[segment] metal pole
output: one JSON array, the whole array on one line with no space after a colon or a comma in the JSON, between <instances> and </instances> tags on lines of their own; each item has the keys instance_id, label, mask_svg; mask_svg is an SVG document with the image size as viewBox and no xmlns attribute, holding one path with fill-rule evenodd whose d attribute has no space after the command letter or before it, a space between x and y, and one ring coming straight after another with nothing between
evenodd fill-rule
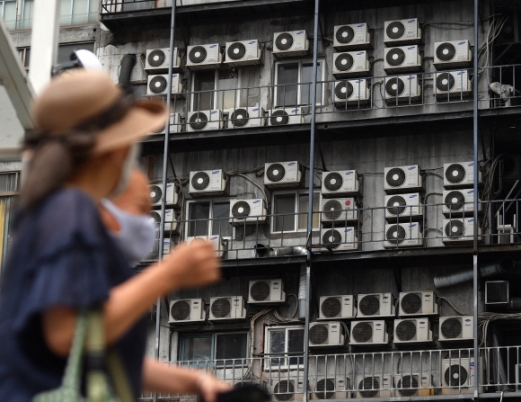
<instances>
[{"instance_id":1,"label":"metal pole","mask_svg":"<svg viewBox=\"0 0 521 402\"><path fill-rule=\"evenodd\" d=\"M320 0L315 0L314 21L313 54L313 73L311 91L311 119L310 142L309 182L308 218L307 223L307 247L311 246L312 242L313 218L313 201L314 179L315 147L316 113L316 98L317 76L319 14ZM304 390L303 402L308 402L308 397L307 388L309 373L308 361L309 357L309 304L311 285L310 281L311 269L311 253L308 248L306 268L306 287L305 320L304 343Z\"/></svg>"},{"instance_id":2,"label":"metal pole","mask_svg":"<svg viewBox=\"0 0 521 402\"><path fill-rule=\"evenodd\" d=\"M170 114L172 85L173 55L175 32L176 0L172 0L172 5L170 29L169 60L167 81L168 85L166 104L168 115L165 125L164 144L162 175L162 184L164 191L166 191L169 147L170 123ZM160 218L158 253L159 262L163 257L164 235L164 227L165 211L166 197L162 197ZM155 355L156 359L159 359L160 325L161 313L161 300L159 297L156 304L155 346ZM152 401L157 402L157 393L154 393Z\"/></svg>"},{"instance_id":3,"label":"metal pole","mask_svg":"<svg viewBox=\"0 0 521 402\"><path fill-rule=\"evenodd\" d=\"M478 270L478 199L478 172L479 168L478 163L478 135L479 131L478 106L478 83L479 79L478 72L478 58L475 54L474 61L473 101L473 139L474 183L474 212L473 216L474 222L473 245L473 308L474 324L473 328L474 342L474 363L475 367L474 398L477 399L479 395L479 382L482 380L479 377L480 369L480 365L478 339ZM479 34L479 0L474 0L474 43L476 47L478 46Z\"/></svg>"}]
</instances>

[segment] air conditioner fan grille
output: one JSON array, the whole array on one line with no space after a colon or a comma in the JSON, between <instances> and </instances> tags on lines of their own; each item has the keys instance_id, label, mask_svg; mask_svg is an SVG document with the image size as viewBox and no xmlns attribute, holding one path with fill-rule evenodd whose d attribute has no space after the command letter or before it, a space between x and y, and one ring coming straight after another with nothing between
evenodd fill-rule
<instances>
[{"instance_id":1,"label":"air conditioner fan grille","mask_svg":"<svg viewBox=\"0 0 521 402\"><path fill-rule=\"evenodd\" d=\"M353 28L349 26L342 26L342 27L338 29L335 36L337 41L342 44L349 44L354 38L355 34Z\"/></svg>"},{"instance_id":2,"label":"air conditioner fan grille","mask_svg":"<svg viewBox=\"0 0 521 402\"><path fill-rule=\"evenodd\" d=\"M315 395L320 399L331 399L334 395L335 388L335 384L334 380L330 379L321 379L317 381Z\"/></svg>"},{"instance_id":3,"label":"air conditioner fan grille","mask_svg":"<svg viewBox=\"0 0 521 402\"><path fill-rule=\"evenodd\" d=\"M311 343L314 344L319 345L327 343L329 335L329 328L327 324L315 324L317 325L312 326L309 331L309 338Z\"/></svg>"},{"instance_id":4,"label":"air conditioner fan grille","mask_svg":"<svg viewBox=\"0 0 521 402\"><path fill-rule=\"evenodd\" d=\"M153 67L158 67L162 65L166 59L165 54L163 50L155 49L149 53L147 60L149 65Z\"/></svg>"},{"instance_id":5,"label":"air conditioner fan grille","mask_svg":"<svg viewBox=\"0 0 521 402\"><path fill-rule=\"evenodd\" d=\"M266 172L266 174L268 178L271 182L278 182L282 180L285 176L286 171L283 165L279 163L272 163L268 168Z\"/></svg>"},{"instance_id":6,"label":"air conditioner fan grille","mask_svg":"<svg viewBox=\"0 0 521 402\"><path fill-rule=\"evenodd\" d=\"M358 386L359 392L363 397L370 398L374 397L378 394L380 386L378 379L374 377L365 377L359 382Z\"/></svg>"},{"instance_id":7,"label":"air conditioner fan grille","mask_svg":"<svg viewBox=\"0 0 521 402\"><path fill-rule=\"evenodd\" d=\"M453 364L446 368L444 375L446 384L452 387L459 387L464 385L467 381L468 377L468 373L465 368L458 364Z\"/></svg>"},{"instance_id":8,"label":"air conditioner fan grille","mask_svg":"<svg viewBox=\"0 0 521 402\"><path fill-rule=\"evenodd\" d=\"M328 318L334 318L340 316L341 312L342 306L340 298L336 297L329 297L325 299L324 299L321 305L321 311L324 316Z\"/></svg>"},{"instance_id":9,"label":"air conditioner fan grille","mask_svg":"<svg viewBox=\"0 0 521 402\"><path fill-rule=\"evenodd\" d=\"M462 324L460 318L448 318L442 323L440 328L441 332L446 339L452 339L461 337L462 329Z\"/></svg>"},{"instance_id":10,"label":"air conditioner fan grille","mask_svg":"<svg viewBox=\"0 0 521 402\"><path fill-rule=\"evenodd\" d=\"M276 384L274 388L274 395L277 400L282 401L287 401L293 398L293 394L295 393L295 388L293 382L289 380L283 380Z\"/></svg>"},{"instance_id":11,"label":"air conditioner fan grille","mask_svg":"<svg viewBox=\"0 0 521 402\"><path fill-rule=\"evenodd\" d=\"M408 293L403 296L400 302L401 308L404 313L409 314L413 314L420 313L422 308L422 300L419 294L415 293Z\"/></svg>"},{"instance_id":12,"label":"air conditioner fan grille","mask_svg":"<svg viewBox=\"0 0 521 402\"><path fill-rule=\"evenodd\" d=\"M370 316L374 315L378 313L380 309L380 302L379 297L378 297L374 295L367 295L362 298L359 302L359 308L361 313L366 316Z\"/></svg>"},{"instance_id":13,"label":"air conditioner fan grille","mask_svg":"<svg viewBox=\"0 0 521 402\"><path fill-rule=\"evenodd\" d=\"M397 385L398 390L401 396L405 396L407 397L414 396L417 392L418 387L419 389L419 383L417 377L413 375L406 375L398 380Z\"/></svg>"},{"instance_id":14,"label":"air conditioner fan grille","mask_svg":"<svg viewBox=\"0 0 521 402\"><path fill-rule=\"evenodd\" d=\"M171 309L171 315L174 320L179 321L185 320L189 318L191 309L191 304L187 301L181 300L183 301L177 301L172 304Z\"/></svg>"},{"instance_id":15,"label":"air conditioner fan grille","mask_svg":"<svg viewBox=\"0 0 521 402\"><path fill-rule=\"evenodd\" d=\"M198 64L202 62L206 59L207 55L207 53L206 49L202 46L194 46L190 51L188 56L190 61L195 64Z\"/></svg>"},{"instance_id":16,"label":"air conditioner fan grille","mask_svg":"<svg viewBox=\"0 0 521 402\"><path fill-rule=\"evenodd\" d=\"M244 56L246 52L246 48L243 43L239 42L235 42L229 46L227 52L228 58L234 60L239 60L244 57Z\"/></svg>"},{"instance_id":17,"label":"air conditioner fan grille","mask_svg":"<svg viewBox=\"0 0 521 402\"><path fill-rule=\"evenodd\" d=\"M228 317L230 316L231 308L231 303L229 298L221 298L214 300L211 306L211 311L214 317L219 318L223 318Z\"/></svg>"},{"instance_id":18,"label":"air conditioner fan grille","mask_svg":"<svg viewBox=\"0 0 521 402\"><path fill-rule=\"evenodd\" d=\"M370 341L373 335L373 327L370 323L366 322L360 322L355 324L352 330L352 333L354 340L360 343L365 343Z\"/></svg>"},{"instance_id":19,"label":"air conditioner fan grille","mask_svg":"<svg viewBox=\"0 0 521 402\"><path fill-rule=\"evenodd\" d=\"M198 172L193 175L191 182L193 188L197 190L203 190L207 188L209 184L210 180L209 175L205 172Z\"/></svg>"},{"instance_id":20,"label":"air conditioner fan grille","mask_svg":"<svg viewBox=\"0 0 521 402\"><path fill-rule=\"evenodd\" d=\"M455 56L456 55L456 51L455 47L452 43L446 42L444 42L437 47L436 51L436 55L439 60L447 62L448 61L452 60Z\"/></svg>"},{"instance_id":21,"label":"air conditioner fan grille","mask_svg":"<svg viewBox=\"0 0 521 402\"><path fill-rule=\"evenodd\" d=\"M399 323L396 327L396 335L399 340L404 341L410 341L414 339L417 333L416 325L416 321L408 320L404 320Z\"/></svg>"},{"instance_id":22,"label":"air conditioner fan grille","mask_svg":"<svg viewBox=\"0 0 521 402\"><path fill-rule=\"evenodd\" d=\"M405 32L405 28L402 22L398 21L394 21L394 22L389 23L386 29L386 35L391 39L395 40L399 39L403 36Z\"/></svg>"},{"instance_id":23,"label":"air conditioner fan grille","mask_svg":"<svg viewBox=\"0 0 521 402\"><path fill-rule=\"evenodd\" d=\"M401 66L404 62L406 58L405 52L400 48L391 48L387 53L385 57L386 57L386 61L388 65L396 67Z\"/></svg>"},{"instance_id":24,"label":"air conditioner fan grille","mask_svg":"<svg viewBox=\"0 0 521 402\"><path fill-rule=\"evenodd\" d=\"M460 220L451 220L446 224L445 229L445 233L448 238L453 239L457 239L462 238L465 234L465 230L464 223Z\"/></svg>"},{"instance_id":25,"label":"air conditioner fan grille","mask_svg":"<svg viewBox=\"0 0 521 402\"><path fill-rule=\"evenodd\" d=\"M351 54L347 53L342 53L336 57L335 62L335 66L338 71L348 71L353 67L354 61L354 60Z\"/></svg>"},{"instance_id":26,"label":"air conditioner fan grille","mask_svg":"<svg viewBox=\"0 0 521 402\"><path fill-rule=\"evenodd\" d=\"M255 281L257 282L253 283L250 289L250 294L253 300L258 301L265 301L269 300L270 295L271 291L270 286L267 282L263 281Z\"/></svg>"},{"instance_id":27,"label":"air conditioner fan grille","mask_svg":"<svg viewBox=\"0 0 521 402\"><path fill-rule=\"evenodd\" d=\"M280 50L286 50L290 49L293 45L294 39L293 41L293 36L289 33L285 32L278 35L276 40L275 43L276 48Z\"/></svg>"}]
</instances>

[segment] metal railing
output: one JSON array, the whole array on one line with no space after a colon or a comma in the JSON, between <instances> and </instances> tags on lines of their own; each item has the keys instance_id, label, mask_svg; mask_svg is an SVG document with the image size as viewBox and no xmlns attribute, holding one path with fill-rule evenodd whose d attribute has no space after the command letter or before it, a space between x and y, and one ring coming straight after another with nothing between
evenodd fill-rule
<instances>
[{"instance_id":1,"label":"metal railing","mask_svg":"<svg viewBox=\"0 0 521 402\"><path fill-rule=\"evenodd\" d=\"M101 0L101 13L104 14L121 12L156 9L172 7L172 0ZM176 0L176 6L179 7L194 5L213 3L237 1L239 0Z\"/></svg>"}]
</instances>

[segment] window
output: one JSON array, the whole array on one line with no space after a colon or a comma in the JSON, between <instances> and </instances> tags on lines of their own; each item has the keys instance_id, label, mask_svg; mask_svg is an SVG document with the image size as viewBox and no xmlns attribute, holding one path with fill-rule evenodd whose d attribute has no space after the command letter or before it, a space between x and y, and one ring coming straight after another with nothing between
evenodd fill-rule
<instances>
[{"instance_id":1,"label":"window","mask_svg":"<svg viewBox=\"0 0 521 402\"><path fill-rule=\"evenodd\" d=\"M265 339L265 353L267 358L265 363L268 368L296 368L303 365L304 339L304 326L296 326L278 327L270 327L266 328ZM278 359L277 355L285 356Z\"/></svg>"},{"instance_id":2,"label":"window","mask_svg":"<svg viewBox=\"0 0 521 402\"><path fill-rule=\"evenodd\" d=\"M230 237L232 234L232 226L228 223L229 218L230 204L228 200L223 201L217 200L211 200L207 201L192 201L188 202L187 209L188 223L186 236L190 237L197 236L202 236L219 235L223 237Z\"/></svg>"},{"instance_id":3,"label":"window","mask_svg":"<svg viewBox=\"0 0 521 402\"><path fill-rule=\"evenodd\" d=\"M20 175L19 172L9 172L7 173L0 173L0 278L1 275L3 264L5 260L5 256L10 244L12 229L12 216L10 212L12 204L15 195L18 190L19 186Z\"/></svg>"},{"instance_id":4,"label":"window","mask_svg":"<svg viewBox=\"0 0 521 402\"><path fill-rule=\"evenodd\" d=\"M8 30L12 30L16 29L16 0L4 0L0 2L0 13L3 18L5 23Z\"/></svg>"},{"instance_id":5,"label":"window","mask_svg":"<svg viewBox=\"0 0 521 402\"><path fill-rule=\"evenodd\" d=\"M307 228L309 197L307 190L300 191L282 192L273 194L273 199L272 203L274 216L272 219L272 233L281 232L288 232L305 231ZM313 229L318 229L319 225L319 192L314 190L313 197L313 212L317 212L313 214Z\"/></svg>"},{"instance_id":6,"label":"window","mask_svg":"<svg viewBox=\"0 0 521 402\"><path fill-rule=\"evenodd\" d=\"M239 333L224 333L202 334L181 334L179 343L180 347L179 354L179 361L183 361L194 362L190 365L201 366L224 366L243 365L247 356L248 346L248 332L241 332Z\"/></svg>"},{"instance_id":7,"label":"window","mask_svg":"<svg viewBox=\"0 0 521 402\"><path fill-rule=\"evenodd\" d=\"M94 42L87 42L79 43L65 44L61 44L58 46L57 63L62 63L70 60L71 53L75 50L84 49L94 52ZM30 63L31 50L28 46L27 48L18 48L18 53L24 67L28 71Z\"/></svg>"},{"instance_id":8,"label":"window","mask_svg":"<svg viewBox=\"0 0 521 402\"><path fill-rule=\"evenodd\" d=\"M280 62L276 63L275 72L275 107L280 107L304 105L310 105L313 65L311 61L299 61L297 62ZM321 105L323 100L323 86L320 82L324 80L323 76L324 72L324 61L318 61L317 68L317 94L316 101L317 105Z\"/></svg>"}]
</instances>

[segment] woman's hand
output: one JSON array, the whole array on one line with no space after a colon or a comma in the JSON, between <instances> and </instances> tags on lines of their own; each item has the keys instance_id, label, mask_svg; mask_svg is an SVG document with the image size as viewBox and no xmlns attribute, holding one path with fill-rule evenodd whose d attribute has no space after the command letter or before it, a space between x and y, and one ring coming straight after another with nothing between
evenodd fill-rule
<instances>
[{"instance_id":1,"label":"woman's hand","mask_svg":"<svg viewBox=\"0 0 521 402\"><path fill-rule=\"evenodd\" d=\"M198 394L203 397L205 402L216 402L217 398L217 394L229 391L232 389L231 385L227 383L221 381L215 377L211 375L205 373L201 371L198 375L197 384Z\"/></svg>"}]
</instances>

